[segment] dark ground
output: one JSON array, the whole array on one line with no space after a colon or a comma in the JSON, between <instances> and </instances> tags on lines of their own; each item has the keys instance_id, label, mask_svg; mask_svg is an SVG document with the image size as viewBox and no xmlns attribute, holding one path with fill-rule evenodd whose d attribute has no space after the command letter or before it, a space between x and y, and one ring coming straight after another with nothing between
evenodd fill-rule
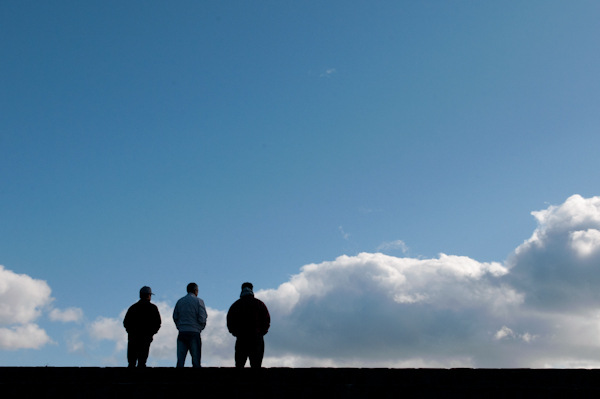
<instances>
[{"instance_id":1,"label":"dark ground","mask_svg":"<svg viewBox=\"0 0 600 399\"><path fill-rule=\"evenodd\" d=\"M204 397L213 399L222 398L352 398L556 398L597 397L600 393L600 370L568 369L360 369L310 368L306 369L270 368L260 370L224 368L181 369L169 368L128 369L122 368L4 367L0 367L0 391L3 397L78 398L193 398Z\"/></svg>"}]
</instances>

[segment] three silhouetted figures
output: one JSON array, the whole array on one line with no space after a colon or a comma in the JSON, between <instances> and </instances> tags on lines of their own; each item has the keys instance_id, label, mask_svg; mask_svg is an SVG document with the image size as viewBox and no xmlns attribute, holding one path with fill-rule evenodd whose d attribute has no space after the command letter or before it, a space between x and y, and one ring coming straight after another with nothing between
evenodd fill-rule
<instances>
[{"instance_id":1,"label":"three silhouetted figures","mask_svg":"<svg viewBox=\"0 0 600 399\"><path fill-rule=\"evenodd\" d=\"M242 283L240 298L230 308L227 315L227 326L231 334L236 337L235 350L235 362L236 368L244 368L249 357L251 368L261 368L264 354L264 335L268 332L270 325L270 316L266 305L260 300L254 297L253 286L250 282ZM204 301L198 297L198 284L190 283L187 287L187 295L178 300L173 312L173 319L179 332L177 339L177 367L183 367L188 351L191 355L193 367L201 368L201 349L202 345L200 333L206 326L207 314ZM161 327L161 318L157 306L150 302L152 294L150 287L145 286L140 289L140 300L131 306L127 312L123 323L128 335L128 346L127 351L128 367L145 367L153 337Z\"/></svg>"}]
</instances>

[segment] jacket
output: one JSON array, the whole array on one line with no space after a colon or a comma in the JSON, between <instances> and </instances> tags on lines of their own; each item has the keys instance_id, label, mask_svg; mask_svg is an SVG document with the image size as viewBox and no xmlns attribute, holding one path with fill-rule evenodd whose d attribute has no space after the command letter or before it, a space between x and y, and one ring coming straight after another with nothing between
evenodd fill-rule
<instances>
[{"instance_id":1,"label":"jacket","mask_svg":"<svg viewBox=\"0 0 600 399\"><path fill-rule=\"evenodd\" d=\"M180 332L196 332L200 333L205 327L207 318L207 314L204 301L193 294L193 293L189 293L177 301L173 314L173 319L177 327Z\"/></svg>"},{"instance_id":2,"label":"jacket","mask_svg":"<svg viewBox=\"0 0 600 399\"><path fill-rule=\"evenodd\" d=\"M149 301L144 299L141 299L131 306L126 313L123 324L130 337L141 338L148 338L152 341L152 336L157 333L161 326L161 318L157 306L153 304Z\"/></svg>"},{"instance_id":3,"label":"jacket","mask_svg":"<svg viewBox=\"0 0 600 399\"><path fill-rule=\"evenodd\" d=\"M237 337L242 336L255 335L257 334L262 336L268 333L270 325L270 316L267 307L263 302L251 295L246 295L237 300L230 308L227 315L227 326L231 334Z\"/></svg>"}]
</instances>

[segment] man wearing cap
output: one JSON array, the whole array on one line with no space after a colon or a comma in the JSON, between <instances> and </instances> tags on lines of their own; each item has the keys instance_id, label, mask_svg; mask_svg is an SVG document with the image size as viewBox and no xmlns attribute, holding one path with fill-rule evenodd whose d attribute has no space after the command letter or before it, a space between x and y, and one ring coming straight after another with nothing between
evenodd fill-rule
<instances>
[{"instance_id":1,"label":"man wearing cap","mask_svg":"<svg viewBox=\"0 0 600 399\"><path fill-rule=\"evenodd\" d=\"M127 312L123 323L128 335L128 346L127 351L128 367L132 368L135 367L142 368L146 367L146 362L148 357L150 345L153 339L153 335L157 333L161 325L161 318L157 306L150 302L152 294L151 287L145 286L140 289L140 300L131 306Z\"/></svg>"},{"instance_id":2,"label":"man wearing cap","mask_svg":"<svg viewBox=\"0 0 600 399\"><path fill-rule=\"evenodd\" d=\"M235 352L235 362L236 368L244 368L247 359L249 358L251 368L261 368L264 352L264 340L263 336L268 332L270 325L270 316L266 305L261 301L253 296L253 285L247 282L242 285L242 291L239 298L230 308L227 315L227 325L230 333L236 337Z\"/></svg>"},{"instance_id":3,"label":"man wearing cap","mask_svg":"<svg viewBox=\"0 0 600 399\"><path fill-rule=\"evenodd\" d=\"M201 339L200 332L205 328L207 317L204 301L198 297L198 285L190 282L187 286L187 295L178 300L174 309L173 315L173 319L179 332L177 339L177 367L184 367L185 359L189 350L192 358L192 366L196 368L201 367Z\"/></svg>"}]
</instances>

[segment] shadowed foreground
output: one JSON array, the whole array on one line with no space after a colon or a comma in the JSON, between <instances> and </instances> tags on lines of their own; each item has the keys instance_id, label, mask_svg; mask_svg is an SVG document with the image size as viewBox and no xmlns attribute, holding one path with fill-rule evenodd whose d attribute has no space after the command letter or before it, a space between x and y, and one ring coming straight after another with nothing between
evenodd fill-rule
<instances>
[{"instance_id":1,"label":"shadowed foreground","mask_svg":"<svg viewBox=\"0 0 600 399\"><path fill-rule=\"evenodd\" d=\"M359 369L311 368L307 369L275 368L256 370L247 369L239 371L233 368L205 368L199 369L151 368L145 369L105 368L3 367L0 370L0 391L4 397L15 397L27 394L35 394L45 398L141 398L162 397L261 398L393 398L404 397L427 398L530 398L589 397L600 394L600 370L514 369Z\"/></svg>"}]
</instances>

